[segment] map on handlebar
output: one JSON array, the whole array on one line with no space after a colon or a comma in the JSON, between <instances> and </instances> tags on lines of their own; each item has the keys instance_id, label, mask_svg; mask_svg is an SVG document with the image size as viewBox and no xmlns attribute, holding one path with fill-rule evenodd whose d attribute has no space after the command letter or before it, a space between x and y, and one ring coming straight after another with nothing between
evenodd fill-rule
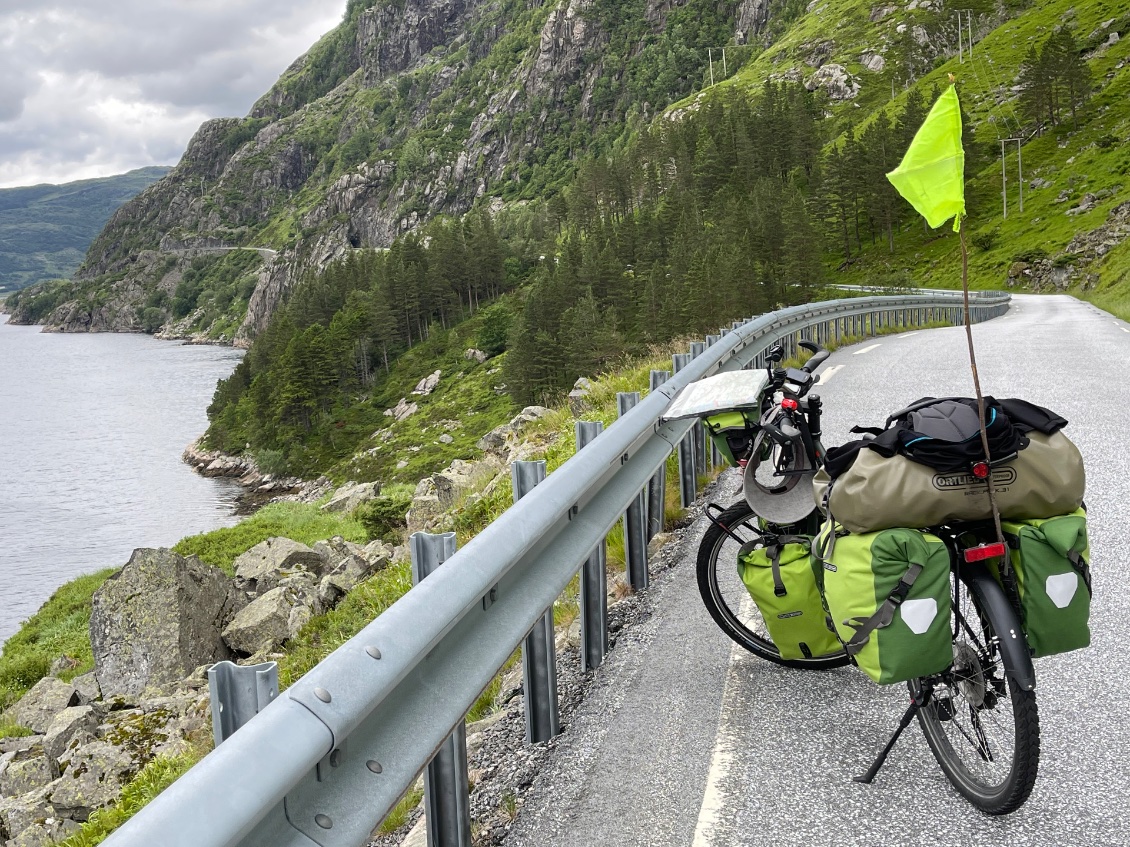
<instances>
[{"instance_id":1,"label":"map on handlebar","mask_svg":"<svg viewBox=\"0 0 1130 847\"><path fill-rule=\"evenodd\" d=\"M738 370L723 372L687 385L669 406L661 417L663 422L695 417L704 417L723 411L738 409L759 409L763 395L769 383L768 375L762 370Z\"/></svg>"}]
</instances>

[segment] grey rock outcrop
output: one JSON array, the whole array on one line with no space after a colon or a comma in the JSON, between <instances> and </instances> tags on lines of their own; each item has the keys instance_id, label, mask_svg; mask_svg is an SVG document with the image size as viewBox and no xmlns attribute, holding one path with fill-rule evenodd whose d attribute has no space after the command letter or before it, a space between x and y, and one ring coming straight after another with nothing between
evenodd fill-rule
<instances>
[{"instance_id":1,"label":"grey rock outcrop","mask_svg":"<svg viewBox=\"0 0 1130 847\"><path fill-rule=\"evenodd\" d=\"M49 817L41 822L37 820L34 824L26 829L8 843L8 847L51 847L81 830L81 826L70 819Z\"/></svg>"},{"instance_id":2,"label":"grey rock outcrop","mask_svg":"<svg viewBox=\"0 0 1130 847\"><path fill-rule=\"evenodd\" d=\"M366 482L364 483L347 483L338 488L330 499L321 506L322 511L329 512L351 512L363 503L376 498L380 494L381 486L379 482Z\"/></svg>"},{"instance_id":3,"label":"grey rock outcrop","mask_svg":"<svg viewBox=\"0 0 1130 847\"><path fill-rule=\"evenodd\" d=\"M822 88L832 101L841 101L853 99L857 96L860 90L860 83L849 74L844 66L833 63L823 65L805 81L805 86L810 91Z\"/></svg>"},{"instance_id":4,"label":"grey rock outcrop","mask_svg":"<svg viewBox=\"0 0 1130 847\"><path fill-rule=\"evenodd\" d=\"M77 695L77 705L85 705L102 698L101 688L98 684L97 677L93 671L76 677L71 682Z\"/></svg>"},{"instance_id":5,"label":"grey rock outcrop","mask_svg":"<svg viewBox=\"0 0 1130 847\"><path fill-rule=\"evenodd\" d=\"M200 665L230 658L231 653L219 635L244 600L223 573L193 557L183 557L166 549L141 549L135 550L128 563L100 587L93 597L90 632L98 684L105 698L131 698L141 694L148 686L163 686L178 682Z\"/></svg>"},{"instance_id":6,"label":"grey rock outcrop","mask_svg":"<svg viewBox=\"0 0 1130 847\"><path fill-rule=\"evenodd\" d=\"M17 724L40 734L46 732L57 713L70 706L77 705L78 699L74 686L52 677L44 677L31 688L15 706L14 713Z\"/></svg>"},{"instance_id":7,"label":"grey rock outcrop","mask_svg":"<svg viewBox=\"0 0 1130 847\"><path fill-rule=\"evenodd\" d=\"M476 348L469 348L464 351L463 358L469 361L474 361L481 364L485 362L489 357L486 352L483 351Z\"/></svg>"},{"instance_id":8,"label":"grey rock outcrop","mask_svg":"<svg viewBox=\"0 0 1130 847\"><path fill-rule=\"evenodd\" d=\"M317 552L304 544L282 537L273 537L259 543L237 558L234 563L237 582L242 589L254 595L262 595L278 586L283 579L295 574L305 572L319 573L323 566L323 559Z\"/></svg>"}]
</instances>

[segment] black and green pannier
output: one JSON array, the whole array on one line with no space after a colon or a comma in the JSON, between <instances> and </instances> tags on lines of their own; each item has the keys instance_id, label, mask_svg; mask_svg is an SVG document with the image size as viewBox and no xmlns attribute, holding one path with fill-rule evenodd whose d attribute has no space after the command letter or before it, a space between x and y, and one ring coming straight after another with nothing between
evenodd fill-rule
<instances>
[{"instance_id":1,"label":"black and green pannier","mask_svg":"<svg viewBox=\"0 0 1130 847\"><path fill-rule=\"evenodd\" d=\"M835 634L829 629L810 556L809 539L802 536L781 536L756 542L767 546L747 546L738 555L739 575L760 611L770 637L784 659L800 659L842 654L842 647Z\"/></svg>"},{"instance_id":2,"label":"black and green pannier","mask_svg":"<svg viewBox=\"0 0 1130 847\"><path fill-rule=\"evenodd\" d=\"M908 528L894 528L866 534L832 533L827 525L814 543L814 557L822 575L822 590L828 613L854 662L877 683L890 684L941 672L953 663L950 624L950 555L944 543L935 536Z\"/></svg>"},{"instance_id":3,"label":"black and green pannier","mask_svg":"<svg viewBox=\"0 0 1130 847\"><path fill-rule=\"evenodd\" d=\"M1040 520L1002 521L1002 529L1010 549L1010 558L1016 578L1022 624L1033 656L1042 657L1090 646L1090 633L1088 624L1091 598L1090 555L1085 512L1080 509L1071 514Z\"/></svg>"},{"instance_id":4,"label":"black and green pannier","mask_svg":"<svg viewBox=\"0 0 1130 847\"><path fill-rule=\"evenodd\" d=\"M714 444L730 465L737 468L739 459L747 458L751 447L759 413L754 409L733 409L716 413L702 418L703 423Z\"/></svg>"}]
</instances>

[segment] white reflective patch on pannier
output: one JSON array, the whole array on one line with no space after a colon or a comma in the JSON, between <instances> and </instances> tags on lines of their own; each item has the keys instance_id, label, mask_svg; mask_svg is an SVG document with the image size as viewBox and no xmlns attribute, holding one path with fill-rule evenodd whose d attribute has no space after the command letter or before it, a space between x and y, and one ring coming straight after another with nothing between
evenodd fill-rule
<instances>
[{"instance_id":1,"label":"white reflective patch on pannier","mask_svg":"<svg viewBox=\"0 0 1130 847\"><path fill-rule=\"evenodd\" d=\"M1069 573L1057 574L1048 576L1046 582L1046 594L1058 608L1066 608L1070 603L1078 589L1079 577L1074 571Z\"/></svg>"},{"instance_id":2,"label":"white reflective patch on pannier","mask_svg":"<svg viewBox=\"0 0 1130 847\"><path fill-rule=\"evenodd\" d=\"M901 604L900 611L903 620L914 634L923 634L927 631L937 615L937 601L933 598L925 598L905 601Z\"/></svg>"}]
</instances>

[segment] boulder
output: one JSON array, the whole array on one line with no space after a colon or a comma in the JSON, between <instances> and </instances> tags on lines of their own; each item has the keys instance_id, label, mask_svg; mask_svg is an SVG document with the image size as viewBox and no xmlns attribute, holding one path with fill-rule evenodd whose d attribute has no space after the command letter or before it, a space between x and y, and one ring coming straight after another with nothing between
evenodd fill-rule
<instances>
[{"instance_id":1,"label":"boulder","mask_svg":"<svg viewBox=\"0 0 1130 847\"><path fill-rule=\"evenodd\" d=\"M123 785L132 777L138 768L127 750L104 740L95 740L70 751L66 768L61 777L48 786L48 799L58 813L73 820L86 821L92 811L107 805L117 798Z\"/></svg>"},{"instance_id":2,"label":"boulder","mask_svg":"<svg viewBox=\"0 0 1130 847\"><path fill-rule=\"evenodd\" d=\"M232 655L219 634L245 600L222 572L193 557L183 557L165 549L137 549L127 564L99 588L93 597L90 630L97 680L104 698L133 698L148 687L175 684L199 665L229 659Z\"/></svg>"},{"instance_id":3,"label":"boulder","mask_svg":"<svg viewBox=\"0 0 1130 847\"><path fill-rule=\"evenodd\" d=\"M409 403L406 398L401 398L394 408L385 410L384 415L393 417L397 422L402 421L418 411L418 407L416 403Z\"/></svg>"},{"instance_id":4,"label":"boulder","mask_svg":"<svg viewBox=\"0 0 1130 847\"><path fill-rule=\"evenodd\" d=\"M489 357L484 351L474 348L469 348L463 352L464 359L471 361L472 360L480 364L485 362Z\"/></svg>"},{"instance_id":5,"label":"boulder","mask_svg":"<svg viewBox=\"0 0 1130 847\"><path fill-rule=\"evenodd\" d=\"M52 763L41 751L38 755L31 755L20 759L18 754L7 765L0 776L0 795L11 797L22 796L48 785L54 778Z\"/></svg>"},{"instance_id":6,"label":"boulder","mask_svg":"<svg viewBox=\"0 0 1130 847\"><path fill-rule=\"evenodd\" d=\"M445 469L439 473L421 480L418 484L406 517L407 529L410 534L416 531L432 531L446 527L450 521L449 513L454 507L470 502L472 497L479 497L506 469L506 462L498 455L490 453L481 460L474 462L455 460Z\"/></svg>"},{"instance_id":7,"label":"boulder","mask_svg":"<svg viewBox=\"0 0 1130 847\"><path fill-rule=\"evenodd\" d=\"M49 817L40 822L38 821L26 829L15 838L8 842L8 847L50 847L62 841L81 830L81 826L70 819Z\"/></svg>"},{"instance_id":8,"label":"boulder","mask_svg":"<svg viewBox=\"0 0 1130 847\"><path fill-rule=\"evenodd\" d=\"M533 422L550 413L548 408L541 406L528 406L507 423L495 428L482 437L477 443L477 447L484 452L508 459L519 441L518 436Z\"/></svg>"},{"instance_id":9,"label":"boulder","mask_svg":"<svg viewBox=\"0 0 1130 847\"><path fill-rule=\"evenodd\" d=\"M43 744L46 755L53 761L57 761L64 753L72 740L82 732L93 733L99 723L100 716L93 706L81 705L65 709L56 715L46 733Z\"/></svg>"},{"instance_id":10,"label":"boulder","mask_svg":"<svg viewBox=\"0 0 1130 847\"><path fill-rule=\"evenodd\" d=\"M76 692L78 701L78 705L85 705L102 698L101 690L98 684L97 678L95 672L92 672L75 677L72 681L72 683Z\"/></svg>"},{"instance_id":11,"label":"boulder","mask_svg":"<svg viewBox=\"0 0 1130 847\"><path fill-rule=\"evenodd\" d=\"M325 512L351 512L363 503L376 498L380 495L381 486L379 482L367 482L365 483L348 483L340 487L326 503L321 506L321 510Z\"/></svg>"},{"instance_id":12,"label":"boulder","mask_svg":"<svg viewBox=\"0 0 1130 847\"><path fill-rule=\"evenodd\" d=\"M440 435L438 439L440 443L447 444L453 443L454 439L449 433L445 433Z\"/></svg>"},{"instance_id":13,"label":"boulder","mask_svg":"<svg viewBox=\"0 0 1130 847\"><path fill-rule=\"evenodd\" d=\"M412 391L412 395L426 396L433 392L437 386L442 373L441 369L436 371L420 380Z\"/></svg>"},{"instance_id":14,"label":"boulder","mask_svg":"<svg viewBox=\"0 0 1130 847\"><path fill-rule=\"evenodd\" d=\"M862 54L861 63L865 68L872 72L879 73L885 69L885 59L881 54L873 52L866 52Z\"/></svg>"},{"instance_id":15,"label":"boulder","mask_svg":"<svg viewBox=\"0 0 1130 847\"><path fill-rule=\"evenodd\" d=\"M18 798L0 798L0 839L5 838L13 839L30 827L53 816L51 809L46 802L44 789Z\"/></svg>"},{"instance_id":16,"label":"boulder","mask_svg":"<svg viewBox=\"0 0 1130 847\"><path fill-rule=\"evenodd\" d=\"M290 577L251 603L239 612L223 632L223 637L228 646L239 653L250 654L273 649L294 636L311 617L321 611L317 587L309 573Z\"/></svg>"},{"instance_id":17,"label":"boulder","mask_svg":"<svg viewBox=\"0 0 1130 847\"><path fill-rule=\"evenodd\" d=\"M568 395L568 401L570 408L574 414L579 414L584 411L589 407L588 399L593 387L592 381L585 377L581 377L576 380L573 388Z\"/></svg>"},{"instance_id":18,"label":"boulder","mask_svg":"<svg viewBox=\"0 0 1130 847\"><path fill-rule=\"evenodd\" d=\"M287 538L273 537L259 543L237 558L234 563L237 582L241 588L260 596L279 585L281 580L292 574L306 571L317 573L323 568L323 560L316 551L305 545Z\"/></svg>"},{"instance_id":19,"label":"boulder","mask_svg":"<svg viewBox=\"0 0 1130 847\"><path fill-rule=\"evenodd\" d=\"M858 95L860 88L860 83L849 74L844 66L833 63L823 65L805 81L805 87L810 91L814 91L819 88L824 89L831 101L841 101L853 99Z\"/></svg>"},{"instance_id":20,"label":"boulder","mask_svg":"<svg viewBox=\"0 0 1130 847\"><path fill-rule=\"evenodd\" d=\"M51 677L45 677L35 684L21 699L15 706L14 715L17 724L40 734L45 733L57 713L70 706L77 705L78 696L73 685Z\"/></svg>"}]
</instances>

